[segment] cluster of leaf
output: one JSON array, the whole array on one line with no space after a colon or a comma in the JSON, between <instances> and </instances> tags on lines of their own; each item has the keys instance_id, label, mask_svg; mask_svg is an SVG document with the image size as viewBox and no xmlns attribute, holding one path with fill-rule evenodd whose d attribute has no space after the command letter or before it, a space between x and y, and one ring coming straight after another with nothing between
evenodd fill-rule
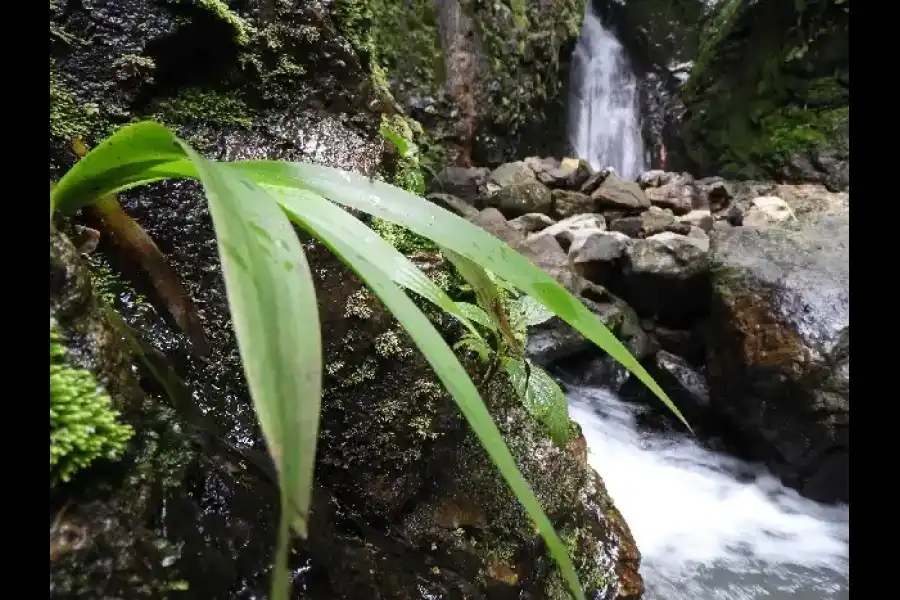
<instances>
[{"instance_id":1,"label":"cluster of leaf","mask_svg":"<svg viewBox=\"0 0 900 600\"><path fill-rule=\"evenodd\" d=\"M477 331L458 304L412 262L337 203L395 223L435 242L470 283L487 269L548 308L619 361L649 387L677 416L682 417L666 394L600 320L550 276L491 234L426 200L387 183L354 173L313 164L262 160L226 162L208 160L157 122L141 122L124 127L81 159L50 191L50 219L56 211L71 213L88 204L130 188L165 179L194 178L202 183L209 203L232 320L252 400L267 446L279 471L282 510L271 595L272 600L287 600L291 589L287 563L291 529L305 538L310 506L322 395L322 350L318 308L312 274L294 224L319 240L364 281L397 319L432 366L545 541L573 595L579 600L586 598L567 551L516 464L474 383L446 341L403 289L409 290L460 320L471 331Z\"/></svg>"},{"instance_id":2,"label":"cluster of leaf","mask_svg":"<svg viewBox=\"0 0 900 600\"><path fill-rule=\"evenodd\" d=\"M98 385L93 375L87 370L73 368L68 363L56 321L50 317L50 486L69 481L76 472L88 466L99 458L114 460L120 457L134 432L130 425L118 423L118 414L112 407L111 398Z\"/></svg>"},{"instance_id":3,"label":"cluster of leaf","mask_svg":"<svg viewBox=\"0 0 900 600\"><path fill-rule=\"evenodd\" d=\"M553 441L563 447L571 438L566 398L558 385L546 371L531 362L524 354L528 328L543 323L555 315L529 295L521 293L492 273L461 257L450 254L451 259L469 284L467 288L474 292L477 304L457 302L465 316L485 330L489 337L488 341L478 332L469 331L455 344L454 349L463 348L477 355L488 367L482 379L481 388L500 368L505 371L523 405L536 420L546 427Z\"/></svg>"}]
</instances>

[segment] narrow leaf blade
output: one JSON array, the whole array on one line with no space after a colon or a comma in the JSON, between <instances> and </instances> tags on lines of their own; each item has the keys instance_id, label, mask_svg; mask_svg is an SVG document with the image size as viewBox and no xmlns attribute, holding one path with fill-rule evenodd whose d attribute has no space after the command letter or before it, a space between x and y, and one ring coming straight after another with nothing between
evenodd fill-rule
<instances>
[{"instance_id":1,"label":"narrow leaf blade","mask_svg":"<svg viewBox=\"0 0 900 600\"><path fill-rule=\"evenodd\" d=\"M145 121L123 127L76 163L51 190L51 217L55 209L70 213L100 198L140 185L165 179L197 177L196 169L171 131L156 122Z\"/></svg>"},{"instance_id":2,"label":"narrow leaf blade","mask_svg":"<svg viewBox=\"0 0 900 600\"><path fill-rule=\"evenodd\" d=\"M378 266L397 284L417 294L458 319L474 337L481 338L480 334L470 321L469 316L458 303L454 302L440 287L405 256L357 219L351 217L350 219L341 219L331 224L331 234L365 243L367 248L367 259ZM306 190L275 188L272 193L284 210L292 217L303 215L310 205L316 206L320 202L331 202L317 194ZM231 168L230 164L225 163L225 168Z\"/></svg>"},{"instance_id":3,"label":"narrow leaf blade","mask_svg":"<svg viewBox=\"0 0 900 600\"><path fill-rule=\"evenodd\" d=\"M334 201L401 225L481 265L539 301L618 361L639 379L690 429L689 425L669 397L625 347L602 323L598 318L551 277L504 243L487 232L438 206L392 185L349 172L317 165L266 161L246 161L232 165L265 186L308 189Z\"/></svg>"},{"instance_id":4,"label":"narrow leaf blade","mask_svg":"<svg viewBox=\"0 0 900 600\"><path fill-rule=\"evenodd\" d=\"M585 599L576 573L566 550L527 482L521 474L498 429L471 379L443 338L421 311L383 270L368 260L370 255L367 241L335 233L348 226L347 219L357 220L340 208L323 199L316 201L312 198L303 205L303 212L288 211L292 219L324 243L353 270L370 287L402 325L422 352L454 399L481 442L546 541L551 554L557 562L573 593L580 600Z\"/></svg>"},{"instance_id":5,"label":"narrow leaf blade","mask_svg":"<svg viewBox=\"0 0 900 600\"><path fill-rule=\"evenodd\" d=\"M218 242L229 305L245 371L261 426L292 504L300 511L300 519L307 519L312 488L322 383L322 357L318 310L312 274L299 240L274 197L238 172L207 160L185 145L185 150L196 166L207 195Z\"/></svg>"}]
</instances>

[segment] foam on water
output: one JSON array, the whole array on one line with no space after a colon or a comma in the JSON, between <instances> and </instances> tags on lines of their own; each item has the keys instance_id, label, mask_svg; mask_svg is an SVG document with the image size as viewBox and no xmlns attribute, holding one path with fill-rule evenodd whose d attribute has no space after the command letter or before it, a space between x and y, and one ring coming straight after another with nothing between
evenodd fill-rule
<instances>
[{"instance_id":1,"label":"foam on water","mask_svg":"<svg viewBox=\"0 0 900 600\"><path fill-rule=\"evenodd\" d=\"M589 460L604 480L608 490L629 525L643 557L641 571L647 586L646 600L845 600L849 598L849 508L824 506L803 498L784 486L763 469L707 450L688 437L640 433L634 414L642 408L627 404L600 389L573 387L568 392L571 417L581 425L590 450Z\"/></svg>"}]
</instances>

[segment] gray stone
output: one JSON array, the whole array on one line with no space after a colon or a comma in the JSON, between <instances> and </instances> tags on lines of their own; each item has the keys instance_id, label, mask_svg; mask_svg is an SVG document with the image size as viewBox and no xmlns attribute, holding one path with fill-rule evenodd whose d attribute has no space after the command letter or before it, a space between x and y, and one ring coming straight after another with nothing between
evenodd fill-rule
<instances>
[{"instance_id":1,"label":"gray stone","mask_svg":"<svg viewBox=\"0 0 900 600\"><path fill-rule=\"evenodd\" d=\"M601 232L606 230L606 223L603 215L594 213L595 214L581 214L562 220L538 233L533 237L545 236L554 238L564 250L568 251L576 235L580 233Z\"/></svg>"},{"instance_id":2,"label":"gray stone","mask_svg":"<svg viewBox=\"0 0 900 600\"><path fill-rule=\"evenodd\" d=\"M569 259L577 273L589 281L603 285L609 282L618 270L619 263L630 240L626 235L616 232L580 232L574 239L569 251Z\"/></svg>"},{"instance_id":3,"label":"gray stone","mask_svg":"<svg viewBox=\"0 0 900 600\"><path fill-rule=\"evenodd\" d=\"M849 208L833 207L760 228L738 227L712 233L713 305L710 322L708 354L713 404L728 423L742 433L758 459L766 462L787 483L819 501L849 501L848 472L849 434Z\"/></svg>"},{"instance_id":4,"label":"gray stone","mask_svg":"<svg viewBox=\"0 0 900 600\"><path fill-rule=\"evenodd\" d=\"M481 187L486 180L489 173L488 169L484 168L447 166L438 173L430 188L433 192L453 195L465 201L471 202L479 195Z\"/></svg>"},{"instance_id":5,"label":"gray stone","mask_svg":"<svg viewBox=\"0 0 900 600\"><path fill-rule=\"evenodd\" d=\"M454 213L469 220L480 212L470 203L450 194L433 193L427 195L425 198L441 207Z\"/></svg>"},{"instance_id":6,"label":"gray stone","mask_svg":"<svg viewBox=\"0 0 900 600\"><path fill-rule=\"evenodd\" d=\"M508 218L513 218L530 213L541 213L546 214L550 212L552 207L552 196L550 190L538 181L533 180L523 183L515 183L507 185L487 196L481 197L481 202L484 207L496 207Z\"/></svg>"},{"instance_id":7,"label":"gray stone","mask_svg":"<svg viewBox=\"0 0 900 600\"><path fill-rule=\"evenodd\" d=\"M787 202L780 198L775 196L765 196L756 198L751 201L751 207L746 213L743 218L743 226L755 227L784 222L795 217Z\"/></svg>"},{"instance_id":8,"label":"gray stone","mask_svg":"<svg viewBox=\"0 0 900 600\"><path fill-rule=\"evenodd\" d=\"M619 295L643 317L655 317L665 324L676 327L685 325L706 314L709 305L708 254L699 248L697 240L668 232L643 240L634 240L626 248L621 280L612 291Z\"/></svg>"},{"instance_id":9,"label":"gray stone","mask_svg":"<svg viewBox=\"0 0 900 600\"><path fill-rule=\"evenodd\" d=\"M620 179L614 175L609 175L590 196L598 202L598 207L636 211L649 208L650 202L637 183Z\"/></svg>"},{"instance_id":10,"label":"gray stone","mask_svg":"<svg viewBox=\"0 0 900 600\"><path fill-rule=\"evenodd\" d=\"M517 162L507 163L500 166L490 173L485 186L488 193L493 193L502 188L513 185L535 182L536 180L534 171L524 162L518 160Z\"/></svg>"},{"instance_id":11,"label":"gray stone","mask_svg":"<svg viewBox=\"0 0 900 600\"><path fill-rule=\"evenodd\" d=\"M700 228L705 231L709 231L712 229L714 222L711 212L707 209L695 209L684 215L677 218L678 222L686 223Z\"/></svg>"},{"instance_id":12,"label":"gray stone","mask_svg":"<svg viewBox=\"0 0 900 600\"><path fill-rule=\"evenodd\" d=\"M528 213L509 221L509 225L525 234L528 234L540 231L556 223L552 218L540 213Z\"/></svg>"},{"instance_id":13,"label":"gray stone","mask_svg":"<svg viewBox=\"0 0 900 600\"><path fill-rule=\"evenodd\" d=\"M644 191L650 203L657 206L670 209L677 215L685 214L691 211L694 207L696 192L692 177L687 174L678 175L668 174L667 182L657 187L647 187Z\"/></svg>"},{"instance_id":14,"label":"gray stone","mask_svg":"<svg viewBox=\"0 0 900 600\"><path fill-rule=\"evenodd\" d=\"M595 211L595 200L588 195L583 193L569 190L553 190L552 194L553 202L553 216L558 219L565 219L578 214L591 213Z\"/></svg>"}]
</instances>

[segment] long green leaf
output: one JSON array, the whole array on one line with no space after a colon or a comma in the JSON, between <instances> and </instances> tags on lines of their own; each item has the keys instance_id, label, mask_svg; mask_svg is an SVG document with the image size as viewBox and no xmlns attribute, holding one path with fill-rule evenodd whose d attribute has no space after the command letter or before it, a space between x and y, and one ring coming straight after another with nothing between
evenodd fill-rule
<instances>
[{"instance_id":1,"label":"long green leaf","mask_svg":"<svg viewBox=\"0 0 900 600\"><path fill-rule=\"evenodd\" d=\"M401 225L479 264L533 297L588 338L640 379L690 430L690 426L669 397L625 347L603 324L600 320L550 276L500 240L445 209L394 186L353 173L319 165L265 161L232 162L232 166L266 187L298 188L309 189L331 200Z\"/></svg>"},{"instance_id":2,"label":"long green leaf","mask_svg":"<svg viewBox=\"0 0 900 600\"><path fill-rule=\"evenodd\" d=\"M565 547L559 538L528 483L521 474L500 433L471 379L443 338L423 313L394 282L384 267L370 260L378 254L371 252L372 239L364 235L365 226L342 209L324 199L284 195L281 199L282 205L294 221L324 243L370 287L411 336L450 393L492 459L534 522L547 543L551 554L557 562L573 593L580 600L585 600L578 578Z\"/></svg>"},{"instance_id":3,"label":"long green leaf","mask_svg":"<svg viewBox=\"0 0 900 600\"><path fill-rule=\"evenodd\" d=\"M459 303L454 301L431 279L404 255L377 234L356 219L350 221L342 220L334 226L342 225L343 229L334 233L344 235L349 239L365 244L368 259L379 266L396 284L416 293L459 320L473 336L480 339L481 335L471 322L470 317ZM301 214L307 204L330 201L313 192L306 190L275 188L273 194L284 209L290 213Z\"/></svg>"},{"instance_id":4,"label":"long green leaf","mask_svg":"<svg viewBox=\"0 0 900 600\"><path fill-rule=\"evenodd\" d=\"M492 330L496 330L496 325L485 311L478 305L465 302L456 302L462 312L472 321Z\"/></svg>"},{"instance_id":5,"label":"long green leaf","mask_svg":"<svg viewBox=\"0 0 900 600\"><path fill-rule=\"evenodd\" d=\"M198 170L179 145L171 143L175 139L169 130L155 122L140 122L123 128L102 143L74 166L58 184L51 186L51 214L54 208L71 213L94 200L97 194L105 195L167 178L199 178ZM405 256L389 244L383 243L373 248L383 259L393 261L393 268L389 270L395 283L415 292L461 321L475 337L481 336L452 299ZM368 236L378 236L367 229Z\"/></svg>"},{"instance_id":6,"label":"long green leaf","mask_svg":"<svg viewBox=\"0 0 900 600\"><path fill-rule=\"evenodd\" d=\"M124 127L102 142L72 167L51 191L51 216L55 210L72 212L105 196L154 181L177 178L198 178L197 169L171 131L157 123L146 121Z\"/></svg>"}]
</instances>

